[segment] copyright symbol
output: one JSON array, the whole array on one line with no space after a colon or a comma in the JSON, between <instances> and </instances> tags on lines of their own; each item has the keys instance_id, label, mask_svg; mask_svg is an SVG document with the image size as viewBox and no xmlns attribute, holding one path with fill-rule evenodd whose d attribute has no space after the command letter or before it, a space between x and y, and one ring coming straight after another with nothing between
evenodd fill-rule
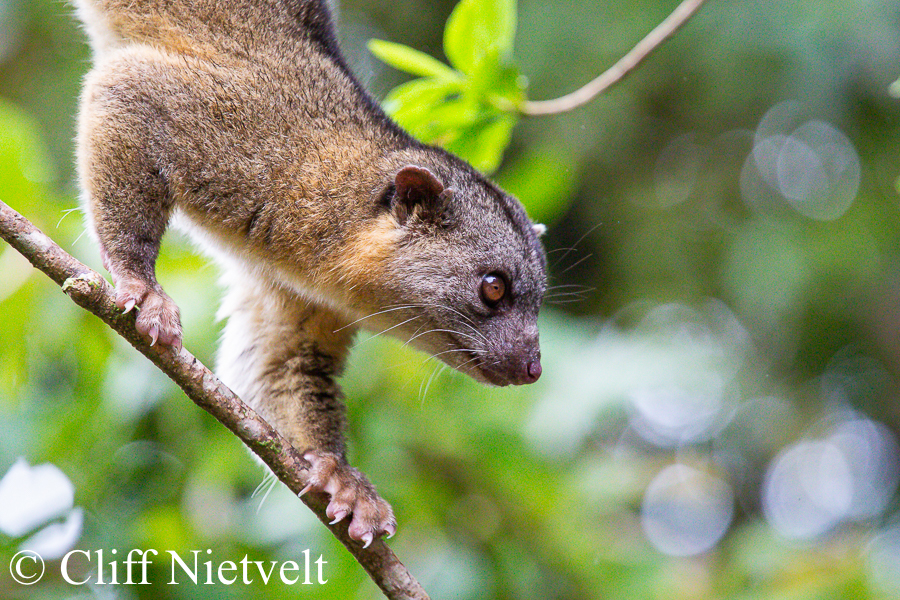
<instances>
[{"instance_id":1,"label":"copyright symbol","mask_svg":"<svg viewBox=\"0 0 900 600\"><path fill-rule=\"evenodd\" d=\"M44 562L41 556L34 552L29 550L24 550L13 556L10 563L10 572L13 579L18 583L22 585L31 585L38 582L43 577L45 570Z\"/></svg>"}]
</instances>

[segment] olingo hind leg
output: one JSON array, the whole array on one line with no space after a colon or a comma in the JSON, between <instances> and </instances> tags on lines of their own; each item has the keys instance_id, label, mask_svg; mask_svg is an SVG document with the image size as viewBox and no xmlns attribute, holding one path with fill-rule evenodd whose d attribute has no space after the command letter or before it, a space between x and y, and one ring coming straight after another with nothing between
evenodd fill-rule
<instances>
[{"instance_id":1,"label":"olingo hind leg","mask_svg":"<svg viewBox=\"0 0 900 600\"><path fill-rule=\"evenodd\" d=\"M224 301L222 311L228 318L219 352L219 374L230 387L293 444L311 464L306 490L328 494L330 498L326 513L335 523L349 517L349 535L367 546L379 535L394 535L396 523L391 507L381 498L367 478L347 463L344 444L345 414L341 391L334 379L341 373L354 330L335 313L241 273Z\"/></svg>"}]
</instances>

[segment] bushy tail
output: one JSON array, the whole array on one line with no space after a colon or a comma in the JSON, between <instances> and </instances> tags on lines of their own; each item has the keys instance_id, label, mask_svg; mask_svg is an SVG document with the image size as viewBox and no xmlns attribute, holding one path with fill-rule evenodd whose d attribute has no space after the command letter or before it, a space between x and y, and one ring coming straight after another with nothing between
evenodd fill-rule
<instances>
[{"instance_id":1,"label":"bushy tail","mask_svg":"<svg viewBox=\"0 0 900 600\"><path fill-rule=\"evenodd\" d=\"M227 52L244 54L263 47L273 49L289 47L291 41L304 38L330 47L334 45L334 33L326 0L72 0L90 38L95 53L101 55L130 44L147 44L190 53L208 53Z\"/></svg>"}]
</instances>

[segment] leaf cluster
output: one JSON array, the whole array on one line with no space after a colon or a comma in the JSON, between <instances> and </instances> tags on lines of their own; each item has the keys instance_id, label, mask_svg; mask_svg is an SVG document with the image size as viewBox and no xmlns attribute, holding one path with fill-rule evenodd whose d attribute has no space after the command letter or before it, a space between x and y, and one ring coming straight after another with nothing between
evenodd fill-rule
<instances>
[{"instance_id":1,"label":"leaf cluster","mask_svg":"<svg viewBox=\"0 0 900 600\"><path fill-rule=\"evenodd\" d=\"M441 146L465 159L484 172L494 172L499 165L518 119L515 109L525 98L526 79L522 76L513 59L513 47L517 24L515 0L462 0L456 7L447 22L443 41L444 51L449 61L448 65L422 52L404 45L382 40L372 40L369 44L370 51L384 62L399 70L419 77L394 89L384 101L385 110L414 136L423 141Z\"/></svg>"}]
</instances>

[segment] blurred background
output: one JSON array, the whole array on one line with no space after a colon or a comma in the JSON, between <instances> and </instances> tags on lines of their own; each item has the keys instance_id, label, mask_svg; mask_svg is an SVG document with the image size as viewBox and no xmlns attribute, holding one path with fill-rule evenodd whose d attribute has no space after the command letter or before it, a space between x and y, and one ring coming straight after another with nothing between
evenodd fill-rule
<instances>
[{"instance_id":1,"label":"blurred background","mask_svg":"<svg viewBox=\"0 0 900 600\"><path fill-rule=\"evenodd\" d=\"M361 336L342 381L349 399L351 459L392 503L401 527L390 545L435 599L847 599L900 597L900 505L898 501L900 406L900 107L890 88L900 74L900 5L889 0L719 1L710 4L623 83L588 106L565 115L522 119L495 177L545 223L553 283L542 312L543 377L536 386L488 390L389 339ZM268 484L238 440L185 398L162 374L4 245L0 249L0 598L378 598L380 593L346 552L288 491ZM58 0L0 0L0 199L28 217L70 252L102 272L96 246L85 233L73 178L74 116L90 53L67 4ZM674 8L675 1L519 0L515 55L535 100L571 92L614 62ZM164 566L151 569L152 586L69 585L59 577L59 558L73 548L122 556L132 548L204 553L211 560L301 560L305 549L324 558L326 585L168 585ZM440 38L454 0L341 1L342 41L354 70L379 99L407 79L366 52L372 37L404 43L444 60ZM178 233L168 234L158 269L161 282L182 308L187 348L212 365L218 335L216 271ZM36 548L48 561L48 574L29 588L12 582L5 566L20 548ZM97 573L94 559L69 565L79 580Z\"/></svg>"}]
</instances>

